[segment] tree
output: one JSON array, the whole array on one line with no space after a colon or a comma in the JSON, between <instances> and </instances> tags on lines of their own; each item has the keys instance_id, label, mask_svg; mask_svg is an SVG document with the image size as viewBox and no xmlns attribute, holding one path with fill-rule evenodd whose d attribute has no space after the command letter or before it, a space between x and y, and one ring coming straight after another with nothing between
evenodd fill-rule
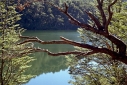
<instances>
[{"instance_id":1,"label":"tree","mask_svg":"<svg viewBox=\"0 0 127 85\"><path fill-rule=\"evenodd\" d=\"M83 55L79 55L78 58L74 55L70 56L67 56L68 66L70 66L69 71L72 76L73 81L72 79L70 82L71 84L76 85L126 85L127 82L126 77L127 79L126 65L121 62L114 60L109 56L107 55L95 54L90 56L84 57ZM126 10L124 7L125 7L127 3L119 1L112 7L113 14L114 12L115 14L112 18L112 24L110 24L109 28L110 32L121 39L126 43L126 38L127 40L126 33L127 29L126 28L126 24L124 24L126 21L126 14L125 16ZM107 44L111 41L106 40L106 38L92 33L82 29L83 28L79 28L78 31L80 33L80 37L81 37L83 43L89 43L95 46L103 47L108 46L106 47L111 48L110 44L112 44L113 43ZM76 46L76 50L85 51L85 52L88 50L81 48L77 48ZM98 15L98 11L94 12L94 15L95 13L97 17L101 17ZM114 47L114 50L117 50L116 47ZM92 24L93 24L91 21L89 22ZM80 56L82 59L79 59ZM103 5L107 5L106 3ZM102 7L105 9L107 8ZM84 58L82 58L83 56ZM119 29L121 30L118 30Z\"/></svg>"},{"instance_id":2,"label":"tree","mask_svg":"<svg viewBox=\"0 0 127 85\"><path fill-rule=\"evenodd\" d=\"M68 11L69 8L65 2L65 8L61 8L57 6L52 3L48 2L45 2L55 7L60 11L66 15L69 19L71 23L81 27L84 30L88 30L86 31L94 33L103 37L107 40L111 42L107 43L106 47L102 47L94 46L89 44L77 42L67 39L63 37L59 37L62 39L58 41L44 41L40 40L37 38L32 38L28 37L22 42L19 44L23 44L27 42L37 42L43 44L69 44L75 46L76 46L87 49L89 50L86 52L75 51L67 52L55 53L55 54L50 52L50 51L42 49L37 49L35 50L47 52L48 54L56 56L59 55L64 55L73 54L82 55L84 56L91 55L99 53L109 55L111 56L113 60L117 60L122 62L126 64L127 64L126 46L126 43L118 38L113 34L109 31L109 27L112 23L113 17L114 13L113 15L112 9L113 5L117 3L118 0L111 1L109 0L107 6L105 10L103 9L104 3L106 1L102 0L97 0L97 8L99 12L100 17L93 16L95 15L90 12L86 11L85 11L87 15L88 15L94 24L94 26L92 26L88 23L82 23L69 14ZM108 46L108 44L111 48L112 46L111 50ZM113 45L109 44L112 43ZM115 49L117 50L114 50Z\"/></svg>"},{"instance_id":3,"label":"tree","mask_svg":"<svg viewBox=\"0 0 127 85\"><path fill-rule=\"evenodd\" d=\"M24 75L25 70L29 67L31 66L27 64L35 59L28 56L30 53L30 46L31 48L33 44L31 43L27 43L20 45L18 45L16 44L23 40L20 39L20 36L24 30L19 27L19 24L16 24L17 21L20 20L20 15L15 10L15 5L12 5L13 0L10 2L7 0L2 0L4 1L0 1L0 85L16 85L24 83L31 78L35 76L31 75Z\"/></svg>"},{"instance_id":4,"label":"tree","mask_svg":"<svg viewBox=\"0 0 127 85\"><path fill-rule=\"evenodd\" d=\"M41 51L46 52L50 55L55 55L53 56L61 55L76 54L69 60L70 64L69 65L71 66L70 70L71 74L75 74L73 78L77 80L73 83L76 84L83 85L87 83L87 85L101 85L103 80L105 85L111 85L115 84L120 85L125 85L127 81L126 78L126 71L125 67L123 63L127 64L127 57L126 48L127 42L123 40L126 40L126 18L125 20L126 15L123 13L126 13L126 8L125 10L126 2L122 3L122 1L120 0L96 0L97 8L98 9L93 11L97 12L94 14L90 12L86 11L85 10L86 14L90 17L90 23L82 23L73 17L68 13L69 6L65 3L65 8L61 8L53 4L54 3L46 2L48 3L55 7L63 13L68 17L71 23L81 27L79 30L80 34L81 33L81 37L83 40L83 42L77 42L61 37L61 40L53 41L43 41L37 38L26 37L28 38L22 42L18 44L20 45L29 42L37 42L43 44L69 44L75 46L77 46L78 50L69 52L53 53L47 50L39 48L36 48L37 51ZM94 66L91 65L91 62L93 62ZM83 35L87 35L87 38L86 36L82 36ZM118 31L120 32L118 34L117 30ZM97 59L101 58L100 59L100 60ZM80 74L81 77L79 77ZM86 79L86 81L83 80ZM88 42L93 42L91 43ZM78 73L78 77L77 76Z\"/></svg>"},{"instance_id":5,"label":"tree","mask_svg":"<svg viewBox=\"0 0 127 85\"><path fill-rule=\"evenodd\" d=\"M73 81L72 79L70 82L71 84L76 85L126 85L127 81L126 79L127 75L126 69L126 65L118 61L112 59L110 56L106 55L95 54L90 56L85 57L82 55L79 55L77 59L75 56L76 55L71 56L67 56L68 64L70 67L69 71L72 76ZM118 1L112 8L113 13L115 13L115 16L114 14L111 22L113 23L109 25L110 32L111 32L116 36L120 38L121 39L126 43L126 33L127 29L126 28L126 24L124 24L126 21L125 16L126 18L125 12L126 14L126 8L125 10L126 3L124 2ZM109 48L111 48L109 44L106 44L110 42L111 41L106 40L105 37L99 36L90 32L85 31L87 30L82 30L82 28L79 28L78 31L80 33L83 43L89 43L95 46L103 47L106 46ZM86 49L78 48L75 49L82 51L85 51L86 53ZM93 14L97 14L96 16L96 17L100 17L98 14L98 12L96 11L97 12ZM78 58L80 57L84 57L85 58L80 59ZM114 50L118 50L116 49L114 47ZM107 5L106 3L103 5ZM120 30L116 30L116 29L120 29ZM107 8L102 7L105 9ZM93 24L92 22L89 23ZM117 32L119 31L119 33Z\"/></svg>"}]
</instances>

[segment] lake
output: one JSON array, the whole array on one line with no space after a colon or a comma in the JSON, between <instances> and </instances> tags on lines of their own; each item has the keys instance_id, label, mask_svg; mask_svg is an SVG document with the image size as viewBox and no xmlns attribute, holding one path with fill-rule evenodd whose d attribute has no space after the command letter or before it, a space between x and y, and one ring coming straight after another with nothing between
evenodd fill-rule
<instances>
[{"instance_id":1,"label":"lake","mask_svg":"<svg viewBox=\"0 0 127 85\"><path fill-rule=\"evenodd\" d=\"M40 53L35 53L30 56L36 57L35 58L36 60L32 62L31 63L32 67L27 70L26 73L26 74L30 74L37 75L36 77L29 80L25 85L71 85L67 83L69 82L67 81L71 80L71 76L69 75L68 68L65 64L66 64L66 58L65 60L64 56L50 56L45 53L38 52ZM62 36L69 39L76 41L81 41L79 37L79 35L77 31L42 31L38 30L40 31L28 31L24 33L24 35L35 36L36 36L42 40L46 40L44 41L51 40L58 40L61 38L58 36ZM54 52L58 52L74 50L73 46L69 45L43 45L36 43L35 44L35 45L42 48L49 49L49 51Z\"/></svg>"}]
</instances>

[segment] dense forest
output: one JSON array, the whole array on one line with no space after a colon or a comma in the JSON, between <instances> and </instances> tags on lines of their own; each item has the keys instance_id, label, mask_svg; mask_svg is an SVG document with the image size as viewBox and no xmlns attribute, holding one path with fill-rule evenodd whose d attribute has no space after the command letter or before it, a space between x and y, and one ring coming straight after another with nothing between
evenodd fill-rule
<instances>
[{"instance_id":1,"label":"dense forest","mask_svg":"<svg viewBox=\"0 0 127 85\"><path fill-rule=\"evenodd\" d=\"M47 3L48 4L44 4L41 0L40 2L35 2L31 3L29 7L28 7L22 11L17 11L21 14L24 14L21 16L21 20L18 22L21 26L23 28L30 30L76 30L77 28L78 27L74 25L70 23L70 22L66 16L59 11L59 10L52 6ZM88 18L86 14L85 15L85 10L89 10L92 9L90 5L86 4L90 1L86 0L87 1L83 0L78 1L76 0L66 0L68 1L58 0L54 0L49 2L55 3L53 4L63 7L65 1L66 2L69 7L69 13L74 17L82 22L86 22Z\"/></svg>"},{"instance_id":2,"label":"dense forest","mask_svg":"<svg viewBox=\"0 0 127 85\"><path fill-rule=\"evenodd\" d=\"M48 54L54 56L64 55L68 55L66 56L70 74L75 76L71 77L76 80L69 82L75 85L127 85L127 67L126 69L127 62L127 33L127 26L126 21L127 13L126 6L127 8L127 3L115 0L113 2L109 2L112 0L97 0L97 5L94 5L96 9L95 10L89 5L84 1L66 1L65 8L59 8L64 6L63 0L56 0L51 2L60 7L51 6L51 4L43 3L42 1L36 2L31 1L30 5L21 10L15 9L16 6L11 5L9 0L2 0L0 3L0 8L1 8L0 12L1 16L0 23L0 43L1 49L0 47L1 52L0 65L0 85L19 85L25 82L35 76L28 73L34 74L36 72L38 76L41 73L45 73L52 72L49 70L53 70L53 73L59 71L60 69L64 70L68 67L64 65L65 61L59 62L65 58L55 57L49 58ZM60 37L60 40L54 40L44 41L38 37L34 37L22 35L24 31L23 29L19 27L19 23L20 26L29 30L61 30L66 29L70 30L78 27L73 26L76 25L82 28L78 28L78 33L79 31L81 42L77 42L73 40L69 39L65 37ZM54 49L44 48L36 44L38 43L42 45L51 44L59 44L59 51L56 53ZM75 47L76 48L72 51L66 48L65 51L61 52L62 46L63 44L67 44ZM38 56L37 61L31 57L27 55L33 54L36 58L38 54L41 58L40 60ZM32 64L32 69L26 69L31 66L29 64L32 60L37 64ZM86 17L85 12L90 18L89 23L84 23L87 22L88 17ZM34 55L35 52L46 52L47 54L43 54L39 53ZM23 0L19 3L15 2L21 6ZM93 14L88 10L94 10ZM72 21L67 20L67 16ZM62 10L61 13L57 10ZM19 15L22 14L22 17ZM83 22L82 24L79 21ZM74 54L70 55L68 54Z\"/></svg>"}]
</instances>

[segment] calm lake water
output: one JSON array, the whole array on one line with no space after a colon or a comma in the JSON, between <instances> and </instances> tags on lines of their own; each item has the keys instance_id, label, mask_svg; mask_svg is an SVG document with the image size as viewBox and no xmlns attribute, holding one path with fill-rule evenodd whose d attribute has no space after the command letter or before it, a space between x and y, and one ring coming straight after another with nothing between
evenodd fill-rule
<instances>
[{"instance_id":1,"label":"calm lake water","mask_svg":"<svg viewBox=\"0 0 127 85\"><path fill-rule=\"evenodd\" d=\"M69 85L68 82L70 79L71 81L71 77L68 72L68 68L65 64L66 62L66 58L65 60L64 56L50 56L45 53L37 53L30 55L34 57L35 57L36 60L32 62L31 61L32 67L27 70L26 74L29 74L38 75L34 78L30 79L30 81L27 81L29 82L24 85ZM80 41L80 38L77 36L79 36L78 32L74 31L28 31L23 35L36 36L41 39L44 40L58 40L61 38L58 36L62 36L69 39L77 41ZM72 50L74 49L73 46L69 45L43 45L36 43L34 44L39 47L48 49L52 52L59 52Z\"/></svg>"}]
</instances>

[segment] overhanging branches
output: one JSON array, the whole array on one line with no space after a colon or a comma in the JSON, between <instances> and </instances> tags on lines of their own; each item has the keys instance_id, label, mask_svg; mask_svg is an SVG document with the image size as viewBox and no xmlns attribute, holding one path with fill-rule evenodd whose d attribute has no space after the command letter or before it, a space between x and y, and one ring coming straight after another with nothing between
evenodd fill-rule
<instances>
[{"instance_id":1,"label":"overhanging branches","mask_svg":"<svg viewBox=\"0 0 127 85\"><path fill-rule=\"evenodd\" d=\"M111 22L113 14L113 12L111 10L112 6L119 0L114 0L108 5L107 6L107 10L106 10L108 13L109 14L105 13L105 12L103 8L104 2L104 0L97 0L97 9L98 9L102 20L97 19L95 15L89 12L85 11L85 12L91 19L94 23L95 25L94 27L90 25L87 23L82 23L68 13L69 6L65 3L63 8L60 7L50 2L44 1L44 2L49 4L56 8L61 12L67 16L72 24L76 25L86 30L97 34L106 38L107 39L117 47L118 51L113 50L108 48L110 46L108 46L104 48L94 47L96 46L91 45L78 42L73 41L63 37L60 37L60 40L47 41L43 41L35 37L36 38L32 37L33 38L29 37L21 36L19 37L25 40L17 45L23 44L29 42L37 42L41 44L68 44L73 46L77 46L82 48L89 49L90 51L86 53L74 51L66 52L57 53L53 53L47 50L39 48L38 49L32 48L34 49L30 52L39 51L41 51L46 52L51 55L57 56L58 55L63 55L74 54L79 55L81 54L85 56L86 55L91 55L97 53L103 53L111 56L112 58L113 59L118 60L127 64L126 46L126 44L121 40L114 36L115 35L110 34L109 29L108 27Z\"/></svg>"},{"instance_id":2,"label":"overhanging branches","mask_svg":"<svg viewBox=\"0 0 127 85\"><path fill-rule=\"evenodd\" d=\"M77 51L71 51L65 52L53 53L47 50L47 49L40 48L36 48L34 47L30 49L32 50L28 52L34 53L32 52L45 52L49 54L50 55L55 56L64 55L73 54L77 55L76 57L78 58L78 55L84 55L82 56L91 55L97 53L102 53L110 55L113 59L119 60L125 63L127 63L127 61L124 60L127 59L127 56L123 56L120 54L108 49L109 48L103 48L95 47L91 45L87 44L85 44L71 40L68 39L63 37L60 37L61 40L44 41L41 40L36 37L21 36L19 37L24 39L25 40L21 42L16 45L19 45L31 42L36 42L42 44L68 44L74 46L80 47L82 48L89 49L90 51L86 53L85 52ZM123 57L125 58L122 58Z\"/></svg>"}]
</instances>

